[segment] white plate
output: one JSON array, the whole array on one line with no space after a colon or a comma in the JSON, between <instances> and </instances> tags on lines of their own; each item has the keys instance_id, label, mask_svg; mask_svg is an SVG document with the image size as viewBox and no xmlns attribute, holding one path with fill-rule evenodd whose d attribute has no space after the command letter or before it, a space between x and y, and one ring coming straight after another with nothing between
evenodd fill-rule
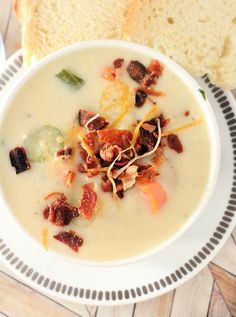
<instances>
[{"instance_id":1,"label":"white plate","mask_svg":"<svg viewBox=\"0 0 236 317\"><path fill-rule=\"evenodd\" d=\"M54 257L27 239L8 218L3 217L3 213L0 212L0 259L26 283L42 292L69 300L94 305L115 305L126 304L149 299L167 292L180 285L201 270L215 255L221 248L233 229L236 222L236 169L234 169L236 157L236 104L232 94L214 87L206 77L198 80L210 100L218 122L222 147L221 151L222 158L218 182L213 197L204 213L182 237L166 250L140 262L126 266L114 267L110 269L80 266L74 262L67 261L63 258L56 262ZM22 64L22 51L18 51L9 59L0 75L0 99L4 99L15 83L16 79L27 71Z\"/></svg>"}]
</instances>

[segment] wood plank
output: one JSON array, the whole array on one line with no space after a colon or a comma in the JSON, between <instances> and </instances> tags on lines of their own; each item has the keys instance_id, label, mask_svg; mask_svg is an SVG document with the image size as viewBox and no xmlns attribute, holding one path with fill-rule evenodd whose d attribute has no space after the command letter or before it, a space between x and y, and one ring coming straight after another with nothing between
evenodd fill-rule
<instances>
[{"instance_id":1,"label":"wood plank","mask_svg":"<svg viewBox=\"0 0 236 317\"><path fill-rule=\"evenodd\" d=\"M82 315L69 311L69 310L54 302L42 295L36 292L2 273L0 273L0 311L4 314L8 315L11 317L19 317L19 312L21 312L21 316L28 317L40 317L44 316L51 317L77 317Z\"/></svg>"},{"instance_id":2,"label":"wood plank","mask_svg":"<svg viewBox=\"0 0 236 317\"><path fill-rule=\"evenodd\" d=\"M0 317L9 317L9 316L0 312Z\"/></svg>"},{"instance_id":3,"label":"wood plank","mask_svg":"<svg viewBox=\"0 0 236 317\"><path fill-rule=\"evenodd\" d=\"M231 317L231 315L226 305L219 289L216 283L214 283L214 284L211 296L211 300L209 310L207 317Z\"/></svg>"},{"instance_id":4,"label":"wood plank","mask_svg":"<svg viewBox=\"0 0 236 317\"><path fill-rule=\"evenodd\" d=\"M236 275L236 245L231 235L229 238L222 249L221 250L212 261L215 264Z\"/></svg>"},{"instance_id":5,"label":"wood plank","mask_svg":"<svg viewBox=\"0 0 236 317\"><path fill-rule=\"evenodd\" d=\"M21 39L20 26L16 17L14 13L12 11L10 18L9 25L5 38L5 42L6 57L8 57L21 47Z\"/></svg>"},{"instance_id":6,"label":"wood plank","mask_svg":"<svg viewBox=\"0 0 236 317\"><path fill-rule=\"evenodd\" d=\"M175 291L172 291L168 293L154 299L147 301L142 302L137 304L135 309L134 316L135 317L142 317L146 316L151 317L159 317L157 316L164 317L169 317L172 307L174 296Z\"/></svg>"},{"instance_id":7,"label":"wood plank","mask_svg":"<svg viewBox=\"0 0 236 317\"><path fill-rule=\"evenodd\" d=\"M84 317L89 317L94 315L90 315L85 306L85 305L80 304L71 302L70 301L62 300L58 298L51 296L47 295L48 299L49 298L72 311L83 316ZM17 280L19 280L17 276L12 272L1 262L0 263L0 273L1 271L3 272ZM38 293L40 294L44 296L47 296L43 294L41 294L39 291ZM1 302L0 304L0 312L1 310ZM19 282L21 283L20 280Z\"/></svg>"},{"instance_id":8,"label":"wood plank","mask_svg":"<svg viewBox=\"0 0 236 317\"><path fill-rule=\"evenodd\" d=\"M213 263L209 263L209 267L214 277L216 283L220 291L229 310L232 316L236 316L236 276L227 272Z\"/></svg>"},{"instance_id":9,"label":"wood plank","mask_svg":"<svg viewBox=\"0 0 236 317\"><path fill-rule=\"evenodd\" d=\"M235 244L236 246L236 227L235 227L232 233L232 236Z\"/></svg>"},{"instance_id":10,"label":"wood plank","mask_svg":"<svg viewBox=\"0 0 236 317\"><path fill-rule=\"evenodd\" d=\"M114 307L110 306L105 307L107 306L101 307L103 306L98 307L98 309L96 317L132 317L134 306L133 304L130 305L118 306Z\"/></svg>"},{"instance_id":11,"label":"wood plank","mask_svg":"<svg viewBox=\"0 0 236 317\"><path fill-rule=\"evenodd\" d=\"M188 317L205 316L207 315L208 307L210 301L210 297L213 285L213 278L207 266L199 273L193 278L182 286L176 289L172 310L171 317Z\"/></svg>"},{"instance_id":12,"label":"wood plank","mask_svg":"<svg viewBox=\"0 0 236 317\"><path fill-rule=\"evenodd\" d=\"M96 316L97 310L98 310L98 306L86 305L85 306L90 317Z\"/></svg>"},{"instance_id":13,"label":"wood plank","mask_svg":"<svg viewBox=\"0 0 236 317\"><path fill-rule=\"evenodd\" d=\"M13 1L9 0L0 0L0 31L4 40L7 29L11 13L12 4L11 2Z\"/></svg>"}]
</instances>

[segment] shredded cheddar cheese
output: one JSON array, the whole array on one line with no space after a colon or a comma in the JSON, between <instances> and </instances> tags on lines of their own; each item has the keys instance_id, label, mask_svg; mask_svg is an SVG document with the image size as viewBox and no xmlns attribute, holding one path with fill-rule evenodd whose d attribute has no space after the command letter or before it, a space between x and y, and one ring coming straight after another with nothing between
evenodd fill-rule
<instances>
[{"instance_id":1,"label":"shredded cheddar cheese","mask_svg":"<svg viewBox=\"0 0 236 317\"><path fill-rule=\"evenodd\" d=\"M45 249L48 250L48 229L46 228L44 228L42 232L42 242Z\"/></svg>"},{"instance_id":2,"label":"shredded cheddar cheese","mask_svg":"<svg viewBox=\"0 0 236 317\"><path fill-rule=\"evenodd\" d=\"M115 127L122 121L125 116L134 105L134 93L130 89L128 85L123 82L119 80L115 80L114 82L108 84L102 93L102 96L100 102L100 107L101 111L111 122L109 127Z\"/></svg>"},{"instance_id":3,"label":"shredded cheddar cheese","mask_svg":"<svg viewBox=\"0 0 236 317\"><path fill-rule=\"evenodd\" d=\"M170 131L164 132L161 134L162 137L167 136L171 134L174 134L183 130L193 127L198 124L202 122L202 119L197 119L199 120L195 120L194 122L187 124L184 125L180 127Z\"/></svg>"},{"instance_id":4,"label":"shredded cheddar cheese","mask_svg":"<svg viewBox=\"0 0 236 317\"><path fill-rule=\"evenodd\" d=\"M157 112L158 110L157 106L153 106L152 108L144 117L138 124L135 128L133 133L133 137L131 143L131 147L133 148L137 140L139 133L140 128L143 124L146 121L150 120L156 116L157 116Z\"/></svg>"}]
</instances>

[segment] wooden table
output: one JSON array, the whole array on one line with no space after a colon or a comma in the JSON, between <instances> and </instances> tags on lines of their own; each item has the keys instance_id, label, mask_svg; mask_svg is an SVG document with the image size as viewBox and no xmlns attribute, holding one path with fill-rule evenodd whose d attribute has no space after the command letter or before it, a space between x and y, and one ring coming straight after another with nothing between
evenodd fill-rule
<instances>
[{"instance_id":1,"label":"wooden table","mask_svg":"<svg viewBox=\"0 0 236 317\"><path fill-rule=\"evenodd\" d=\"M208 316L221 317L236 316L236 228L233 233L223 248L210 264L197 275L184 285L169 293L158 298L137 304L117 307L104 307L88 306L72 303L43 295L24 284L20 281L0 263L0 317L4 316L15 317L74 317L78 316L83 317L162 317L203 317ZM20 47L20 27L14 15L11 10L11 0L0 0L0 31L3 37L5 45L7 58Z\"/></svg>"}]
</instances>

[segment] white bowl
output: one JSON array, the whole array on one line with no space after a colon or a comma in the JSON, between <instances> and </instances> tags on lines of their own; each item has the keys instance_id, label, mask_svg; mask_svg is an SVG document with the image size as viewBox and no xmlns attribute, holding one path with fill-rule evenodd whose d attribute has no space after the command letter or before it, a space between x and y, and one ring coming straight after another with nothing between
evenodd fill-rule
<instances>
[{"instance_id":1,"label":"white bowl","mask_svg":"<svg viewBox=\"0 0 236 317\"><path fill-rule=\"evenodd\" d=\"M198 84L183 68L167 57L160 53L150 48L140 45L128 42L116 40L96 40L94 41L88 41L69 46L51 54L36 64L17 82L15 87L11 94L4 104L1 105L0 114L0 124L4 119L4 115L16 94L27 81L42 68L49 63L67 54L77 51L79 52L88 49L100 47L104 48L123 48L131 51L138 52L151 58L159 60L164 65L165 65L182 80L196 98L208 125L209 134L211 142L211 160L209 177L204 194L196 209L185 224L172 236L161 244L154 248L139 255L120 260L103 262L95 262L76 259L76 260L66 257L68 259L74 261L82 265L108 266L132 264L132 262L140 261L166 248L175 241L180 238L187 229L189 229L199 216L204 212L211 197L217 181L220 161L220 154L219 133L215 117L208 100L204 100L199 91L201 88ZM34 241L39 248L39 243L30 235L28 233L17 219L4 198L0 183L0 205L4 206L4 210L22 232L27 235L27 237ZM48 251L54 253L58 257L59 253L52 251ZM45 257L47 254L45 250Z\"/></svg>"}]
</instances>

